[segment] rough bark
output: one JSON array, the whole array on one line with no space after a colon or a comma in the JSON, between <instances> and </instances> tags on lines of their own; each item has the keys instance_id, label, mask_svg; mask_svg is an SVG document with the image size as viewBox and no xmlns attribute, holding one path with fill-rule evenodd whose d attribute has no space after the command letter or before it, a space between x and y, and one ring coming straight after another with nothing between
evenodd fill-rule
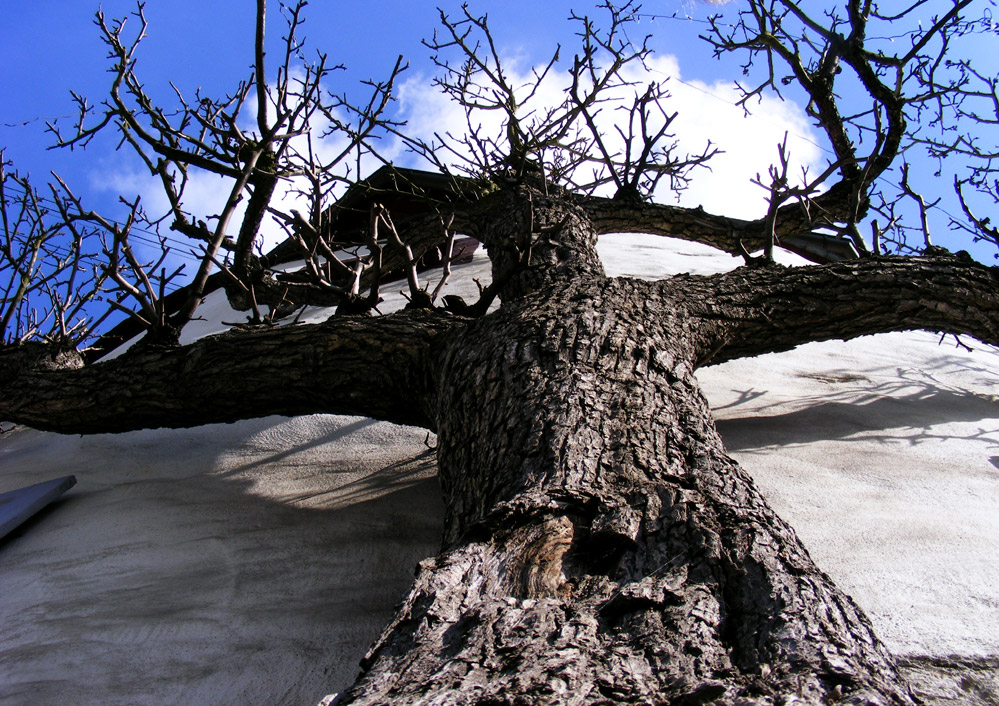
<instances>
[{"instance_id":1,"label":"rough bark","mask_svg":"<svg viewBox=\"0 0 999 706\"><path fill-rule=\"evenodd\" d=\"M907 690L860 610L817 569L791 529L772 513L748 476L725 453L693 374L699 335L674 314L675 302L636 282L595 282L545 292L544 305L526 301L466 330L449 346L441 378L438 458L447 511L447 552L421 565L414 588L390 626L363 662L364 676L339 702L360 704L713 703L910 703Z\"/></svg>"},{"instance_id":2,"label":"rough bark","mask_svg":"<svg viewBox=\"0 0 999 706\"><path fill-rule=\"evenodd\" d=\"M732 254L740 254L740 240L748 251L755 251L764 248L763 223L714 215L700 209L692 209L640 201L617 201L607 198L589 197L581 201L581 205L587 213L598 234L635 232L672 237L703 243Z\"/></svg>"},{"instance_id":3,"label":"rough bark","mask_svg":"<svg viewBox=\"0 0 999 706\"><path fill-rule=\"evenodd\" d=\"M681 275L659 285L666 290L681 290L687 294L690 316L697 318L707 348L700 353L699 366L789 349L807 342L849 338L889 331L918 329L968 335L986 343L999 344L999 268L983 266L964 254L906 258L871 258L816 267L787 268L777 265L739 268L725 275L707 278Z\"/></svg>"},{"instance_id":4,"label":"rough bark","mask_svg":"<svg viewBox=\"0 0 999 706\"><path fill-rule=\"evenodd\" d=\"M278 414L291 416L321 412L363 415L410 425L432 427L429 359L440 335L461 322L428 311L412 311L379 318L338 317L321 324L233 331L182 347L141 347L118 358L71 370L62 360L54 366L48 356L27 358L19 347L0 351L0 418L41 429L72 433L118 432L151 427L187 427Z\"/></svg>"},{"instance_id":5,"label":"rough bark","mask_svg":"<svg viewBox=\"0 0 999 706\"><path fill-rule=\"evenodd\" d=\"M422 425L437 430L439 469L447 512L443 553L421 564L414 587L362 665L358 682L339 698L341 704L537 704L541 703L728 704L913 704L903 680L860 609L815 566L791 529L771 511L747 474L727 456L693 372L703 363L787 348L807 341L923 326L999 341L995 278L991 270L958 258L894 259L796 269L757 266L711 277L681 276L657 283L605 278L595 252L596 230L587 209L559 192L520 185L483 198L475 234L488 246L503 306L497 312L473 321L433 312L406 313L375 319L335 319L321 325L235 333L176 349L138 351L117 360L69 371L28 363L15 351L0 357L0 418L63 431L110 431L154 425L183 426L273 413L342 412Z\"/></svg>"}]
</instances>

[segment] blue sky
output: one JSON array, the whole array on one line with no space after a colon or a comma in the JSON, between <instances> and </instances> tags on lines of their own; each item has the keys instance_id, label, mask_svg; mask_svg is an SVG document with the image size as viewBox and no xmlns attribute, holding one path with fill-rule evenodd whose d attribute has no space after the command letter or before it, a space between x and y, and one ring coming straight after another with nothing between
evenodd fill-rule
<instances>
[{"instance_id":1,"label":"blue sky","mask_svg":"<svg viewBox=\"0 0 999 706\"><path fill-rule=\"evenodd\" d=\"M5 48L4 69L0 74L0 144L7 147L8 157L31 167L63 162L56 154L38 155L52 140L44 132L44 120L72 114L71 89L99 103L110 81L104 47L93 21L99 3L85 0L42 0L36 3L5 3L0 12L0 40ZM253 2L226 0L152 0L144 10L150 27L141 49L139 71L148 89L166 97L170 80L189 93L199 86L214 94L231 90L239 80L248 77L253 55ZM420 44L439 26L436 3L404 3L393 0L367 0L363 2L314 1L306 9L305 35L311 49L326 52L334 63L343 63L347 69L338 80L344 86L385 75L400 53L410 62L409 76L432 73L428 50ZM560 42L571 48L573 27L566 19L574 7L580 12L593 12L593 2L510 0L503 3L481 3L472 9L487 11L499 43L509 52L541 60ZM701 25L683 21L659 21L642 24L643 31L655 32L659 50L694 58L688 62L699 70L690 77L712 79L725 74L696 35ZM273 60L285 26L278 16L277 2L270 3L268 35ZM134 1L110 0L99 4L108 18L126 17L136 9ZM702 6L677 4L677 9L705 16ZM442 3L444 10L456 11L460 2Z\"/></svg>"},{"instance_id":2,"label":"blue sky","mask_svg":"<svg viewBox=\"0 0 999 706\"><path fill-rule=\"evenodd\" d=\"M54 168L98 209L113 203L116 195L108 184L120 186L135 178L136 163L128 155L113 152L110 138L83 153L44 149L53 139L44 132L44 121L74 113L69 91L74 90L99 104L110 82L104 48L92 19L97 5L86 0L40 0L35 3L5 3L0 12L0 40L5 48L4 69L0 74L0 144L18 167L42 183ZM802 162L818 166L823 159L822 138L802 118L801 107L772 100L757 110L760 119L754 123L738 123L730 81L740 77L736 64L713 61L709 47L696 36L706 28L700 21L717 8L704 3L657 1L644 3L646 13L677 14L677 18L643 22L636 30L653 33L659 69L674 74L674 108L684 117L684 138L692 140L703 132L729 153L684 201L718 211L736 203L736 215L756 217L752 208L759 208L759 189L747 183L754 172L767 168L761 150L776 155L775 145L785 130L790 131ZM249 75L253 45L253 2L228 0L150 0L145 11L150 26L140 54L139 72L149 92L169 103L171 80L188 95L200 87L210 94L221 94ZM308 47L328 53L332 62L343 62L349 69L337 78L341 89L357 95L357 81L384 76L400 53L410 61L407 115L414 124L435 114L428 87L433 68L419 40L430 36L439 22L434 3L369 0L362 2L313 1L306 10ZM472 3L473 13L486 11L501 49L526 65L546 59L558 41L571 57L573 26L565 20L571 9L593 13L593 2L511 0L501 3ZM276 3L271 3L268 30L273 61L283 29ZM133 1L113 0L102 3L107 17L123 17L136 9ZM938 239L948 245L947 230L937 226ZM428 101L428 109L413 103L417 98ZM460 3L448 2L444 9L455 11ZM982 56L996 54L983 44ZM71 116L59 121L69 126Z\"/></svg>"},{"instance_id":3,"label":"blue sky","mask_svg":"<svg viewBox=\"0 0 999 706\"><path fill-rule=\"evenodd\" d=\"M0 92L9 98L0 104L0 144L21 171L29 171L37 182L45 181L51 168L99 206L114 202L116 195L106 187L109 179L120 187L122 174L130 180L139 166L127 153L114 153L112 135L81 153L46 149L53 141L44 124L55 117L64 128L72 125L71 89L99 104L110 83L104 46L93 23L95 7L85 0L50 0L1 11L0 32L9 68L0 74ZM253 6L252 2L171 0L149 2L144 11L150 27L139 53L138 72L148 92L170 105L172 80L188 97L199 87L211 95L223 94L249 75L253 49ZM359 97L364 93L359 81L385 76L400 53L408 60L406 116L418 124L425 113L412 103L420 97L435 102L429 82L435 70L421 41L431 36L440 23L436 4L372 0L365 2L312 2L306 9L305 33L309 48L327 53L331 62L344 64L347 70L335 76L336 88ZM684 18L688 13L703 21L711 7L691 3L647 2L646 12L678 14L679 19L646 19L630 30L633 40L651 32L658 60L678 56L667 70L682 77L674 75L674 91L695 96L699 105L687 110L678 101L675 107L691 124L686 133L702 133L701 125L712 124L696 115L706 110L714 115L720 107L739 117L728 83L717 90L712 82L730 79L737 67L712 60L710 48L696 36L705 25ZM560 42L564 60L576 53L575 24L568 21L570 12L598 14L594 2L512 0L508 2L472 4L473 12L487 12L499 47L525 71L533 63L545 62ZM746 169L763 169L756 153L738 159L747 166L736 176L731 168L719 172L729 175L725 184L703 185L703 193L689 198L710 207L711 195L731 190L736 181L744 186L752 175ZM273 1L269 9L268 39L273 70L285 26ZM113 0L102 3L106 17L126 17L136 9L133 1ZM788 127L783 114L774 123L766 142L769 151ZM745 146L747 127L721 131ZM816 143L819 139L799 119L799 133ZM718 135L701 135L691 149L698 149L708 138L718 141ZM459 1L442 5L450 14L459 10Z\"/></svg>"}]
</instances>

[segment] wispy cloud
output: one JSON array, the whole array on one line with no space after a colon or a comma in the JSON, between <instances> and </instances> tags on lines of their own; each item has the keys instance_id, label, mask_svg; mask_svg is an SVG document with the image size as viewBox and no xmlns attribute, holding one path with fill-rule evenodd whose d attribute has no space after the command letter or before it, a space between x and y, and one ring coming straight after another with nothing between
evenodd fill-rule
<instances>
[{"instance_id":1,"label":"wispy cloud","mask_svg":"<svg viewBox=\"0 0 999 706\"><path fill-rule=\"evenodd\" d=\"M809 167L812 174L821 171L822 153L818 139L800 106L768 97L751 105L751 116L734 104L740 97L734 83L721 81L710 83L683 79L679 60L673 56L656 56L643 67L629 67L624 77L638 87L667 78L670 96L665 103L666 112L679 114L669 131L675 135L678 153L701 154L709 142L722 151L709 162L710 169L700 168L693 173L689 188L674 194L663 181L656 195L658 201L705 207L707 211L745 218L760 218L766 210L765 191L750 182L758 173L765 178L768 166L777 160L777 146L787 133L793 174L801 174L801 167ZM400 85L398 105L408 133L428 141L449 134L460 139L470 129L463 110L440 91L426 75L414 75ZM158 179L122 158L113 169L104 168L93 177L94 185L107 192L140 195L150 215L166 214L170 208ZM211 224L228 199L232 180L192 169L184 197L184 209L195 219ZM319 161L328 161L342 151L348 140L341 132L328 135L330 124L325 120L315 120L308 135L296 137L295 149L305 152L308 139ZM563 102L569 79L567 73L552 73L526 108L538 116ZM307 211L309 205L298 192L306 186L301 178L281 182L273 204L277 209ZM473 116L473 126L498 139L503 134L501 114L497 111L482 111ZM380 146L382 158L414 166L417 158L406 154L401 140L385 139ZM267 218L261 232L264 250L285 238L284 230ZM599 115L600 128L609 136L614 136L614 120L623 113L608 104ZM507 67L512 82L527 85L532 71L521 61L513 60ZM363 157L359 170L356 161L344 166L362 178L382 164L370 155ZM243 118L248 132L253 132L252 99ZM232 223L238 225L243 206ZM179 242L186 240L178 234L171 234ZM193 241L187 249L199 247Z\"/></svg>"},{"instance_id":2,"label":"wispy cloud","mask_svg":"<svg viewBox=\"0 0 999 706\"><path fill-rule=\"evenodd\" d=\"M679 60L672 55L649 59L646 68L636 66L625 71L623 78L639 87L668 78L667 86L670 94L663 105L668 113L679 113L669 130L675 135L677 154L701 154L709 142L722 151L708 163L710 169L696 169L688 189L679 193L671 193L667 183L662 183L656 195L660 201L703 207L707 210L732 216L750 218L762 217L766 210L765 191L750 182L759 174L765 181L768 167L777 161L777 148L787 133L792 175L799 176L804 166L813 174L821 172L822 150L818 145L819 139L799 105L770 97L751 102L749 115L734 103L741 97L734 83L721 81L711 83L683 80ZM462 137L470 130L464 111L446 96L425 76L415 76L403 83L400 92L400 107L410 133L429 141L436 135ZM535 95L531 106L537 114L562 103L569 81L568 74L551 75ZM481 128L482 134L499 138L502 134L502 116L499 111L478 111L471 120L473 128ZM615 119L623 114L607 104L600 113L598 124L604 134L613 140ZM516 71L507 66L511 83L526 85L532 78L529 71ZM629 99L625 92L619 92L622 102ZM462 153L463 148L455 144L457 152Z\"/></svg>"}]
</instances>

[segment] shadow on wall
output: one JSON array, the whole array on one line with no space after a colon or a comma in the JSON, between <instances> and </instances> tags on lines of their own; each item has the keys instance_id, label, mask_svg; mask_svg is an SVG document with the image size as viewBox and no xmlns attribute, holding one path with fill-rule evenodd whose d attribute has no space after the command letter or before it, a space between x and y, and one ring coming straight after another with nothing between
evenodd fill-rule
<instances>
[{"instance_id":1,"label":"shadow on wall","mask_svg":"<svg viewBox=\"0 0 999 706\"><path fill-rule=\"evenodd\" d=\"M911 445L936 438L954 438L954 434L938 435L931 430L934 425L955 422L974 422L999 418L999 405L972 393L955 391L926 385L921 390L909 392L903 395L882 396L866 388L855 401L829 401L835 395L797 400L794 406L807 405L801 408L769 416L726 417L717 421L717 427L730 451L740 451L769 446L788 446L826 440L855 440L867 443L872 441L907 440ZM993 423L961 438L991 442L999 447L999 431ZM893 430L892 434L877 434L886 430ZM755 398L761 397L766 393L757 393Z\"/></svg>"},{"instance_id":2,"label":"shadow on wall","mask_svg":"<svg viewBox=\"0 0 999 706\"><path fill-rule=\"evenodd\" d=\"M165 703L313 703L354 681L360 657L379 634L411 583L416 562L439 551L443 509L431 455L424 444L425 432L352 418L262 419L190 430L148 431L80 438L19 429L0 438L0 487L19 487L52 475L75 472L80 483L56 506L0 546L0 703L160 704Z\"/></svg>"}]
</instances>

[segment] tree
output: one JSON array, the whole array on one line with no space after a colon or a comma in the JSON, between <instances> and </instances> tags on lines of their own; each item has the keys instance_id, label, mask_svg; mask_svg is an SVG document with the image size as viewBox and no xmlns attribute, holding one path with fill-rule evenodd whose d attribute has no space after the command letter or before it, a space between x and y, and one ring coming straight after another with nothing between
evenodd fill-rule
<instances>
[{"instance_id":1,"label":"tree","mask_svg":"<svg viewBox=\"0 0 999 706\"><path fill-rule=\"evenodd\" d=\"M80 97L81 118L59 143L73 147L114 126L163 185L171 207L167 218L148 215L131 199L123 225L85 209L64 183L58 185L60 228L88 227L104 239L98 290L147 329L145 341L117 359L90 364L58 330L43 343L13 341L0 353L0 418L41 428L87 434L159 426L181 427L271 414L344 413L421 426L433 431L447 515L443 551L420 565L413 588L362 664L362 675L337 703L800 703L909 704L914 700L861 610L814 564L790 527L773 513L746 473L727 455L693 373L702 366L817 341L918 327L999 344L999 274L962 254L886 255L880 227L869 246L859 230L871 209L890 214L914 193L903 176L895 199L882 182L904 151L923 145L988 155L965 140L944 145L910 123L928 104L947 115L985 94L941 68L975 23L964 16L972 0L949 2L933 20L906 33L897 54L870 45L868 26L916 22L926 2L893 17L860 0L815 18L796 2L751 2L735 25L714 24L708 38L720 52L744 52L748 63L765 58L761 82L746 89L746 103L762 91L797 86L836 154L824 173L794 181L785 149L761 183L770 205L759 220L745 221L652 202L653 189L664 177L679 189L713 152L680 156L673 142L663 83L635 85L629 77L650 51L626 36L638 8L603 4L604 23L574 15L581 42L561 104L539 107L532 102L559 61L559 52L523 86L511 80L483 16L442 14L442 33L427 42L441 71L437 83L466 110L468 134L420 141L386 116L401 60L360 107L324 92L326 58L295 72L302 2L290 10L284 60L273 85L264 82L264 0L258 0L255 74L223 101L199 96L172 112L156 107L133 71L137 40L126 40L125 24L98 21L114 62L111 96L95 115ZM634 231L692 239L745 257L747 265L726 274L648 282L606 278L595 249L597 235ZM493 274L478 303L444 298L419 283L419 261L438 247L449 262L455 233L472 235L488 248ZM166 223L202 244L198 270L175 309L166 303L167 257L149 267L129 247L132 228ZM233 304L251 312L250 325L180 347L176 334L192 317L212 276L223 283ZM336 187L358 176L361 159L377 158L376 135L395 134L439 169L436 178L388 166L335 201ZM199 168L231 179L231 193L212 226L192 219L183 202L190 172ZM802 239L851 243L859 258L788 269L773 263L773 247ZM283 224L305 267L284 274L252 247L268 212ZM410 307L377 317L378 288L394 271L408 280ZM310 302L337 306L337 314L321 325L273 325ZM310 212L283 212L273 197L283 181L305 194ZM341 147L324 160L311 138L319 122ZM502 116L498 133L481 126L481 112ZM255 126L247 129L239 111L255 99ZM847 112L841 93L865 101L864 110ZM247 210L233 236L230 224L242 200ZM344 256L345 240L368 246Z\"/></svg>"}]
</instances>

